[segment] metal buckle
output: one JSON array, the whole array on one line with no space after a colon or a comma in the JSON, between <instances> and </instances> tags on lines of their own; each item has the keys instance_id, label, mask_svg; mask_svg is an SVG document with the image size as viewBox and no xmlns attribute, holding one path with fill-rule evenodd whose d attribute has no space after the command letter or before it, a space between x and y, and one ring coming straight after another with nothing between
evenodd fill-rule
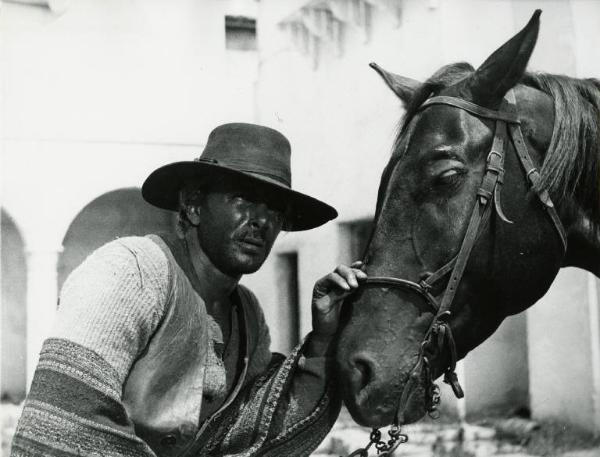
<instances>
[{"instance_id":1,"label":"metal buckle","mask_svg":"<svg viewBox=\"0 0 600 457\"><path fill-rule=\"evenodd\" d=\"M491 162L493 154L494 155L495 155L500 159L504 158L502 153L492 149L488 154L486 161L489 164Z\"/></svg>"},{"instance_id":2,"label":"metal buckle","mask_svg":"<svg viewBox=\"0 0 600 457\"><path fill-rule=\"evenodd\" d=\"M527 179L531 182L532 185L536 185L539 180L540 175L538 169L534 167L528 171L526 175Z\"/></svg>"}]
</instances>

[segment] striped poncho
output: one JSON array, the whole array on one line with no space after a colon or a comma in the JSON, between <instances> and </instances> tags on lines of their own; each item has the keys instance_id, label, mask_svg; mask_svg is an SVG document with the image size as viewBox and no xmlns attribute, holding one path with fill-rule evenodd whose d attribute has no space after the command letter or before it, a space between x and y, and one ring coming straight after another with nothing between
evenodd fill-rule
<instances>
[{"instance_id":1,"label":"striped poncho","mask_svg":"<svg viewBox=\"0 0 600 457\"><path fill-rule=\"evenodd\" d=\"M102 456L161 457L219 455L246 456L271 455L308 456L330 429L339 411L339 401L333 396L325 373L327 359L305 357L302 344L287 359L269 352L270 337L259 305L252 293L239 285L235 295L231 338L225 342L198 293L199 284L191 272L191 266L180 244L154 236L119 239L96 251L70 276L62 290L56 326L51 337L44 344L34 378L12 445L11 456Z\"/></svg>"}]
</instances>

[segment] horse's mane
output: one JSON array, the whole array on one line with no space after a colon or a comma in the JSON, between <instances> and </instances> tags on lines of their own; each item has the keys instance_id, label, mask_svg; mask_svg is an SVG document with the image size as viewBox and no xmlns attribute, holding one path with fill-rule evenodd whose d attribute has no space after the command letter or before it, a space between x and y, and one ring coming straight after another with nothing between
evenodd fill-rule
<instances>
[{"instance_id":1,"label":"horse's mane","mask_svg":"<svg viewBox=\"0 0 600 457\"><path fill-rule=\"evenodd\" d=\"M542 183L557 200L573 197L590 220L596 233L600 233L600 81L592 79L577 79L559 75L529 73L523 79L523 83L549 94L554 99L555 118L552 138L541 171Z\"/></svg>"},{"instance_id":2,"label":"horse's mane","mask_svg":"<svg viewBox=\"0 0 600 457\"><path fill-rule=\"evenodd\" d=\"M591 230L600 235L600 81L593 79L578 79L565 76L541 73L526 73L520 83L542 91L551 96L554 102L555 118L552 139L541 169L541 185L548 190L556 201L573 198L592 223ZM417 89L406 109L394 147L396 151L405 131L421 105L426 99L442 90L459 82L473 73L474 69L469 63L455 63L443 67Z\"/></svg>"}]
</instances>

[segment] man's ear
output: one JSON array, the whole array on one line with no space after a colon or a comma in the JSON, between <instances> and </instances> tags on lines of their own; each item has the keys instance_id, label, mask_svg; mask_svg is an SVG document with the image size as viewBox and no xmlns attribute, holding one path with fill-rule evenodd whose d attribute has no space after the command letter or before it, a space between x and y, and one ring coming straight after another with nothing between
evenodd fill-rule
<instances>
[{"instance_id":1,"label":"man's ear","mask_svg":"<svg viewBox=\"0 0 600 457\"><path fill-rule=\"evenodd\" d=\"M195 205L192 205L188 204L185 209L187 218L192 225L197 226L199 225L200 221L200 211L199 206Z\"/></svg>"},{"instance_id":2,"label":"man's ear","mask_svg":"<svg viewBox=\"0 0 600 457\"><path fill-rule=\"evenodd\" d=\"M200 222L200 214L199 206L195 204L190 203L190 199L187 191L181 189L178 196L179 202L179 207L184 209L187 219L192 225L197 226Z\"/></svg>"}]
</instances>

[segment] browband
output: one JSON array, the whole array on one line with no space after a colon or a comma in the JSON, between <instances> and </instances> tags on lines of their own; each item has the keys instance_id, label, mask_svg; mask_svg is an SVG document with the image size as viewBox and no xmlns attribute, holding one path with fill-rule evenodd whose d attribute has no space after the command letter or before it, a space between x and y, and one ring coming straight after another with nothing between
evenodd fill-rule
<instances>
[{"instance_id":1,"label":"browband","mask_svg":"<svg viewBox=\"0 0 600 457\"><path fill-rule=\"evenodd\" d=\"M517 114L515 113L491 110L463 99L449 96L435 96L428 99L419 107L419 111L420 111L429 106L436 104L440 104L452 106L460 108L477 116L489 119L500 120L512 124L521 124Z\"/></svg>"}]
</instances>

